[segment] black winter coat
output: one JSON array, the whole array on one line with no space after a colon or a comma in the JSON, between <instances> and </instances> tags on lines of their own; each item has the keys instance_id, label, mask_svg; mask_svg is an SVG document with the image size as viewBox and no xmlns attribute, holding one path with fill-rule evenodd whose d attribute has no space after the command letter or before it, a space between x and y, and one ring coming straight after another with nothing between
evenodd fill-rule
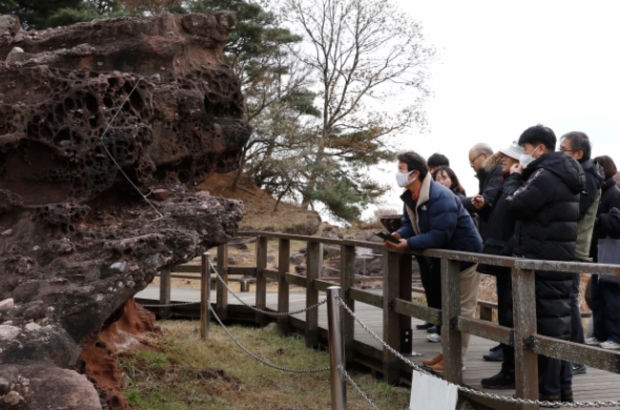
<instances>
[{"instance_id":1,"label":"black winter coat","mask_svg":"<svg viewBox=\"0 0 620 410\"><path fill-rule=\"evenodd\" d=\"M514 215L510 212L509 205L506 200L506 195L503 188L504 177L501 177L502 187L498 190L492 206L485 202L485 206L478 211L481 220L486 222L488 227L487 232L487 237L484 241L482 253L501 256L512 256L511 240L513 236L516 222ZM483 264L480 264L478 268L479 272L492 275L501 276L509 279L510 275L510 268Z\"/></svg>"},{"instance_id":2,"label":"black winter coat","mask_svg":"<svg viewBox=\"0 0 620 410\"><path fill-rule=\"evenodd\" d=\"M579 202L580 220L584 218L590 207L596 199L598 191L601 187L604 180L604 173L602 167L591 159L580 162L580 164L586 177L586 183L585 190L581 193Z\"/></svg>"},{"instance_id":3,"label":"black winter coat","mask_svg":"<svg viewBox=\"0 0 620 410\"><path fill-rule=\"evenodd\" d=\"M613 226L609 226L613 219L609 219L608 215L613 207L620 209L620 191L613 177L604 181L601 188L602 192L597 212L597 216L594 229L593 238L591 245L590 256L597 262L597 244L599 238L603 238L609 235L614 238L620 238L620 237L613 234Z\"/></svg>"},{"instance_id":4,"label":"black winter coat","mask_svg":"<svg viewBox=\"0 0 620 410\"><path fill-rule=\"evenodd\" d=\"M504 189L509 209L517 219L513 241L513 252L517 256L533 259L574 261L575 246L579 216L579 195L585 188L585 176L582 168L574 159L559 152L553 152L540 157L530 164L521 175L515 173L505 180ZM571 314L570 301L573 273L542 271L536 271L536 295L537 329L542 334L567 340L571 337Z\"/></svg>"},{"instance_id":5,"label":"black winter coat","mask_svg":"<svg viewBox=\"0 0 620 410\"><path fill-rule=\"evenodd\" d=\"M479 195L484 197L485 201L489 206L493 206L493 202L497 197L498 193L502 186L502 165L496 165L488 171L483 167L478 171L476 176L479 181ZM462 197L461 200L463 205L468 212L472 215L478 211L471 204L472 197ZM486 239L488 227L488 223L481 219L478 222L478 230L483 240Z\"/></svg>"}]
</instances>

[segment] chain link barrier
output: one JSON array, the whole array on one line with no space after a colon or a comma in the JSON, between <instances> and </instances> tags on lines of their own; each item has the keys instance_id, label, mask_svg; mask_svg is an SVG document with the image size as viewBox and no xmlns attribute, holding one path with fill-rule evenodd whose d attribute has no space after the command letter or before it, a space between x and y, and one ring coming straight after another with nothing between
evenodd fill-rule
<instances>
[{"instance_id":1,"label":"chain link barrier","mask_svg":"<svg viewBox=\"0 0 620 410\"><path fill-rule=\"evenodd\" d=\"M601 408L616 407L620 406L620 401L566 402L556 402L524 399L483 392L475 389L448 382L450 384L455 386L462 392L488 399L510 403L530 405L538 405L543 407L558 408L562 407L575 408ZM364 323L347 305L340 296L336 296L338 305L342 306L353 319L368 333L384 347L397 357L415 370L429 376L444 380L436 375L420 367L412 362L390 346Z\"/></svg>"},{"instance_id":2,"label":"chain link barrier","mask_svg":"<svg viewBox=\"0 0 620 410\"><path fill-rule=\"evenodd\" d=\"M351 377L346 371L342 365L339 365L338 368L343 375L347 380L354 388L358 393L369 405L373 410L379 410L378 408L370 399L365 393L354 381Z\"/></svg>"},{"instance_id":3,"label":"chain link barrier","mask_svg":"<svg viewBox=\"0 0 620 410\"><path fill-rule=\"evenodd\" d=\"M247 307L256 312L267 315L275 317L284 317L286 316L300 314L305 312L319 307L327 302L327 299L324 299L315 304L311 306L300 309L295 311L283 312L274 312L260 309L250 305L245 302L239 297L235 293L228 285L220 275L211 262L209 261L210 268L215 272L217 278L230 293L243 305Z\"/></svg>"},{"instance_id":4,"label":"chain link barrier","mask_svg":"<svg viewBox=\"0 0 620 410\"><path fill-rule=\"evenodd\" d=\"M217 321L227 334L233 341L236 344L246 353L256 360L265 365L272 368L283 371L287 372L296 373L315 373L319 372L328 371L331 367L327 367L312 369L292 369L276 365L273 364L259 357L255 354L250 351L237 340L225 326L213 308L214 307L209 306L210 311Z\"/></svg>"}]
</instances>

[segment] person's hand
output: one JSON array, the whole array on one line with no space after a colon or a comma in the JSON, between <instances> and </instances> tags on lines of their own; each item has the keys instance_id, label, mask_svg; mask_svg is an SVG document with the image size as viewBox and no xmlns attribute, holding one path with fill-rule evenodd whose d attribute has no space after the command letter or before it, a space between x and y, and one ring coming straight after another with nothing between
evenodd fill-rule
<instances>
[{"instance_id":1,"label":"person's hand","mask_svg":"<svg viewBox=\"0 0 620 410\"><path fill-rule=\"evenodd\" d=\"M479 210L483 208L485 204L485 200L483 196L479 195L476 195L476 196L472 198L471 202L473 206L476 210Z\"/></svg>"},{"instance_id":2,"label":"person's hand","mask_svg":"<svg viewBox=\"0 0 620 410\"><path fill-rule=\"evenodd\" d=\"M405 239L400 239L399 243L393 243L388 241L384 241L384 244L388 247L394 249L400 250L404 250L408 249L407 240Z\"/></svg>"},{"instance_id":3,"label":"person's hand","mask_svg":"<svg viewBox=\"0 0 620 410\"><path fill-rule=\"evenodd\" d=\"M519 163L515 164L513 164L510 169L510 174L516 173L521 174L523 171L523 166Z\"/></svg>"}]
</instances>

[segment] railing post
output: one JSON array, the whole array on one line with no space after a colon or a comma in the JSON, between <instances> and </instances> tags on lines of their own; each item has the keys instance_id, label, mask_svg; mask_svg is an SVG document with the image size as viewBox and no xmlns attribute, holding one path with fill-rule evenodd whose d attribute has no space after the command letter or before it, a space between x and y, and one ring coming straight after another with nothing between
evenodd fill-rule
<instances>
[{"instance_id":1,"label":"railing post","mask_svg":"<svg viewBox=\"0 0 620 410\"><path fill-rule=\"evenodd\" d=\"M209 336L210 326L210 312L209 308L210 298L210 275L209 262L210 256L208 252L202 253L201 266L201 289L200 312L200 320L201 326L200 331L201 339L205 340Z\"/></svg>"},{"instance_id":2,"label":"railing post","mask_svg":"<svg viewBox=\"0 0 620 410\"><path fill-rule=\"evenodd\" d=\"M268 242L267 238L263 236L258 236L256 243L256 259L257 263L256 268L257 268L256 277L256 308L263 310L266 310L266 291L267 281L263 271L267 266L267 260ZM267 318L264 314L256 312L255 319L256 323L262 326L266 325L268 322Z\"/></svg>"},{"instance_id":3,"label":"railing post","mask_svg":"<svg viewBox=\"0 0 620 410\"><path fill-rule=\"evenodd\" d=\"M392 348L400 352L401 350L401 325L399 315L393 309L393 301L400 295L399 288L400 282L399 278L401 255L387 250L383 257L383 339ZM383 353L383 361L384 377L387 382L391 384L398 384L400 381L400 362L398 358L386 348L384 346Z\"/></svg>"},{"instance_id":4,"label":"railing post","mask_svg":"<svg viewBox=\"0 0 620 410\"><path fill-rule=\"evenodd\" d=\"M323 250L322 243L312 242L307 242L307 265L306 288L306 307L312 306L318 303L319 293L314 287L314 279L318 279L323 265ZM319 309L315 309L306 310L306 344L309 348L318 346L318 315Z\"/></svg>"},{"instance_id":5,"label":"railing post","mask_svg":"<svg viewBox=\"0 0 620 410\"><path fill-rule=\"evenodd\" d=\"M166 266L160 270L160 305L169 305L171 301L171 276L170 267ZM170 314L170 307L161 307L159 310L159 315L162 319L167 318Z\"/></svg>"},{"instance_id":6,"label":"railing post","mask_svg":"<svg viewBox=\"0 0 620 410\"><path fill-rule=\"evenodd\" d=\"M353 311L355 311L355 301L348 296L348 290L355 286L355 272L354 268L355 256L355 246L341 245L341 295L340 295L345 304ZM343 338L345 349L345 360L347 364L352 362L354 351L353 347L354 343L354 318L347 314L343 316Z\"/></svg>"},{"instance_id":7,"label":"railing post","mask_svg":"<svg viewBox=\"0 0 620 410\"><path fill-rule=\"evenodd\" d=\"M279 274L278 289L278 312L289 312L289 285L286 281L286 274L289 270L290 264L290 240L286 239L279 239L279 249L278 270ZM289 334L291 331L290 325L288 317L279 316L277 320L279 332L282 334Z\"/></svg>"},{"instance_id":8,"label":"railing post","mask_svg":"<svg viewBox=\"0 0 620 410\"><path fill-rule=\"evenodd\" d=\"M216 301L218 316L223 320L227 319L228 307L228 292L221 281L216 279L217 300ZM222 244L217 249L217 272L224 282L228 283L228 244Z\"/></svg>"},{"instance_id":9,"label":"railing post","mask_svg":"<svg viewBox=\"0 0 620 410\"><path fill-rule=\"evenodd\" d=\"M342 306L339 306L337 297L340 291L340 286L330 286L327 290L327 324L329 343L329 363L332 386L331 390L332 396L332 410L346 410L347 406L347 390L344 376L339 368L341 365L344 369L344 346L342 337L343 317L349 315L343 315Z\"/></svg>"},{"instance_id":10,"label":"railing post","mask_svg":"<svg viewBox=\"0 0 620 410\"><path fill-rule=\"evenodd\" d=\"M460 262L441 258L441 280L442 302L442 322L441 335L444 365L444 377L446 381L460 384L462 381L462 368L465 358L462 357L462 334L452 326L460 314L461 309L460 284Z\"/></svg>"},{"instance_id":11,"label":"railing post","mask_svg":"<svg viewBox=\"0 0 620 410\"><path fill-rule=\"evenodd\" d=\"M535 280L535 274L533 270L525 270L512 268L512 281L514 338L516 395L520 398L537 400L539 396L538 383L538 361L537 354L527 348L527 342L529 337L537 332L536 311ZM518 410L537 410L539 405L519 405Z\"/></svg>"}]
</instances>

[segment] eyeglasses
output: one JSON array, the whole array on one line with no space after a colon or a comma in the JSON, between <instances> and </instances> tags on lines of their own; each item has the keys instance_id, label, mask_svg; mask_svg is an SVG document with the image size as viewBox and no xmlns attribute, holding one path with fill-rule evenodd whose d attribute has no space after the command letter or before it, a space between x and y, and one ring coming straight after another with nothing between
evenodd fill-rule
<instances>
[{"instance_id":1,"label":"eyeglasses","mask_svg":"<svg viewBox=\"0 0 620 410\"><path fill-rule=\"evenodd\" d=\"M582 150L578 150L566 149L562 147L561 148L560 146L559 151L564 153L567 152L577 152Z\"/></svg>"},{"instance_id":2,"label":"eyeglasses","mask_svg":"<svg viewBox=\"0 0 620 410\"><path fill-rule=\"evenodd\" d=\"M481 153L472 160L469 161L471 166L472 165L473 165L476 160L481 156L484 154L482 153Z\"/></svg>"}]
</instances>

